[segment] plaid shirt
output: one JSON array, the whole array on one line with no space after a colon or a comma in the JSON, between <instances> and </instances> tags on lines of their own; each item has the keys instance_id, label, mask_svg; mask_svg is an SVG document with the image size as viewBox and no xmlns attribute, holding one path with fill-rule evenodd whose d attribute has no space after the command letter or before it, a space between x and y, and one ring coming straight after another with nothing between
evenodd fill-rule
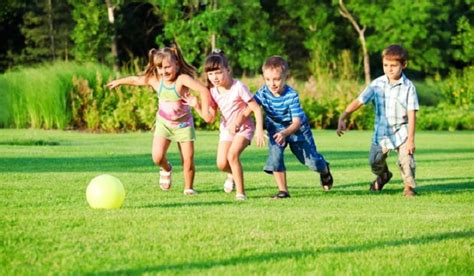
<instances>
[{"instance_id":1,"label":"plaid shirt","mask_svg":"<svg viewBox=\"0 0 474 276\"><path fill-rule=\"evenodd\" d=\"M372 102L375 106L375 130L372 142L385 148L392 149L397 148L407 140L408 136L408 120L407 111L419 109L418 99L415 87L411 81L402 73L402 77L394 84L390 84L388 79L385 75L376 79L359 95L358 99L363 105Z\"/></svg>"}]
</instances>

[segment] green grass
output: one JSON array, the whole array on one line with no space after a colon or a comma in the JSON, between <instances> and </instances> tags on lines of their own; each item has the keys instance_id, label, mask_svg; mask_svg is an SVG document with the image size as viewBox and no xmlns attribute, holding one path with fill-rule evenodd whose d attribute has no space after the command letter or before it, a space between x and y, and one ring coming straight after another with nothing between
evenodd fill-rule
<instances>
[{"instance_id":1,"label":"green grass","mask_svg":"<svg viewBox=\"0 0 474 276\"><path fill-rule=\"evenodd\" d=\"M0 275L71 274L253 274L320 275L347 274L474 275L473 245L474 227L474 132L417 132L417 177L420 197L403 198L399 174L395 173L392 181L383 192L374 195L368 192L369 181L373 178L367 163L371 132L350 132L340 139L331 131L315 131L315 138L319 149L330 162L336 183L330 193L324 193L319 186L319 177L298 163L289 152L286 158L291 199L276 201L268 198L277 191L273 178L260 171L266 159L266 150L252 146L243 153L248 202L235 202L233 194L226 194L221 190L225 175L214 168L217 132L198 132L196 156L197 170L195 187L200 194L194 197L182 196L182 177L176 145L171 146L169 156L175 166L174 185L172 191L164 192L157 187L157 170L150 161L151 133L115 134L94 134L74 132L0 129ZM94 210L88 207L85 197L86 186L92 178L105 172L121 179L127 192L124 206L117 210ZM396 154L389 156L389 166L396 173Z\"/></svg>"}]
</instances>

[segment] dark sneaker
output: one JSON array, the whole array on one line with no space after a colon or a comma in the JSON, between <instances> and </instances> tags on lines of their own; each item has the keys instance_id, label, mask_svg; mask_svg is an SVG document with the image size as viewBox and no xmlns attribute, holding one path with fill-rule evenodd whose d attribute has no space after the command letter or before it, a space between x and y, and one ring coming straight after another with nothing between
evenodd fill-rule
<instances>
[{"instance_id":1,"label":"dark sneaker","mask_svg":"<svg viewBox=\"0 0 474 276\"><path fill-rule=\"evenodd\" d=\"M404 188L403 195L406 197L412 197L416 196L417 193L416 192L411 186L407 186Z\"/></svg>"},{"instance_id":2,"label":"dark sneaker","mask_svg":"<svg viewBox=\"0 0 474 276\"><path fill-rule=\"evenodd\" d=\"M324 191L328 191L332 188L333 184L333 177L330 171L330 168L328 164L327 167L328 173L324 174L320 174L320 183L323 188Z\"/></svg>"},{"instance_id":3,"label":"dark sneaker","mask_svg":"<svg viewBox=\"0 0 474 276\"><path fill-rule=\"evenodd\" d=\"M382 176L377 176L377 178L371 183L370 187L370 191L381 191L383 188L385 184L389 182L393 175L390 171L388 171L384 173L383 172Z\"/></svg>"},{"instance_id":4,"label":"dark sneaker","mask_svg":"<svg viewBox=\"0 0 474 276\"><path fill-rule=\"evenodd\" d=\"M279 191L276 195L272 196L272 199L280 199L289 198L290 196L288 192L284 191Z\"/></svg>"}]
</instances>

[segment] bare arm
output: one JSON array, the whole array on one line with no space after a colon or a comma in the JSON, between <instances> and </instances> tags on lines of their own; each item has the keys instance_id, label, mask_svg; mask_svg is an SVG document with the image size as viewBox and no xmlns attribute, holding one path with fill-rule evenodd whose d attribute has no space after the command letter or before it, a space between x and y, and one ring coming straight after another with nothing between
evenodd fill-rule
<instances>
[{"instance_id":1,"label":"bare arm","mask_svg":"<svg viewBox=\"0 0 474 276\"><path fill-rule=\"evenodd\" d=\"M337 135L340 136L343 134L346 129L346 119L354 112L360 108L363 104L357 99L353 101L352 101L346 108L344 112L340 115L338 122L338 127L336 131Z\"/></svg>"},{"instance_id":2,"label":"bare arm","mask_svg":"<svg viewBox=\"0 0 474 276\"><path fill-rule=\"evenodd\" d=\"M256 122L256 130L255 137L257 146L264 146L265 144L264 132L263 127L263 113L261 108L258 104L253 98L252 100L248 102L248 108L246 109L250 109L254 114ZM245 112L244 110L244 114L245 116Z\"/></svg>"},{"instance_id":3,"label":"bare arm","mask_svg":"<svg viewBox=\"0 0 474 276\"><path fill-rule=\"evenodd\" d=\"M415 143L416 115L416 110L409 110L407 114L408 114L408 131L407 148L408 154L412 155L415 151Z\"/></svg>"},{"instance_id":4,"label":"bare arm","mask_svg":"<svg viewBox=\"0 0 474 276\"><path fill-rule=\"evenodd\" d=\"M213 122L213 117L210 111L210 104L211 98L210 94L209 89L198 81L186 74L181 74L177 80L177 87L179 92L182 88L182 86L188 87L189 89L197 92L200 94L202 103L200 107L201 111L200 116L208 123Z\"/></svg>"},{"instance_id":5,"label":"bare arm","mask_svg":"<svg viewBox=\"0 0 474 276\"><path fill-rule=\"evenodd\" d=\"M194 108L199 115L203 118L204 118L203 113L201 106L201 105L198 100L195 96L188 92L187 94L183 96L183 98L188 105ZM211 121L205 121L208 123L213 122L215 118L216 114L217 111L215 106L214 106L211 101L211 105L209 107L209 113L211 117Z\"/></svg>"},{"instance_id":6,"label":"bare arm","mask_svg":"<svg viewBox=\"0 0 474 276\"><path fill-rule=\"evenodd\" d=\"M126 77L114 80L106 84L109 89L112 89L118 87L122 85L126 85L141 86L149 85L149 82L145 81L145 77L143 76L130 76Z\"/></svg>"}]
</instances>

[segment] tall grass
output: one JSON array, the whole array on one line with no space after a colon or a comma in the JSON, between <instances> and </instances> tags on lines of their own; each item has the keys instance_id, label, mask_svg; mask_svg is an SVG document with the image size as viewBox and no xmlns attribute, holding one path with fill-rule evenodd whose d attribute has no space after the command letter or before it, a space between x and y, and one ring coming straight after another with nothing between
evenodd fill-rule
<instances>
[{"instance_id":1,"label":"tall grass","mask_svg":"<svg viewBox=\"0 0 474 276\"><path fill-rule=\"evenodd\" d=\"M75 63L57 62L52 65L46 64L35 67L27 68L23 67L16 70L8 72L0 76L0 89L1 93L0 108L0 127L9 127L24 128L28 127L49 129L56 128L62 129L66 128L71 118L70 110L68 106L68 94L72 87L72 80L73 76L80 76L85 79L89 80L90 84L95 84L96 74L101 74L104 78L108 78L111 74L111 70L104 66L90 63L84 64Z\"/></svg>"}]
</instances>

